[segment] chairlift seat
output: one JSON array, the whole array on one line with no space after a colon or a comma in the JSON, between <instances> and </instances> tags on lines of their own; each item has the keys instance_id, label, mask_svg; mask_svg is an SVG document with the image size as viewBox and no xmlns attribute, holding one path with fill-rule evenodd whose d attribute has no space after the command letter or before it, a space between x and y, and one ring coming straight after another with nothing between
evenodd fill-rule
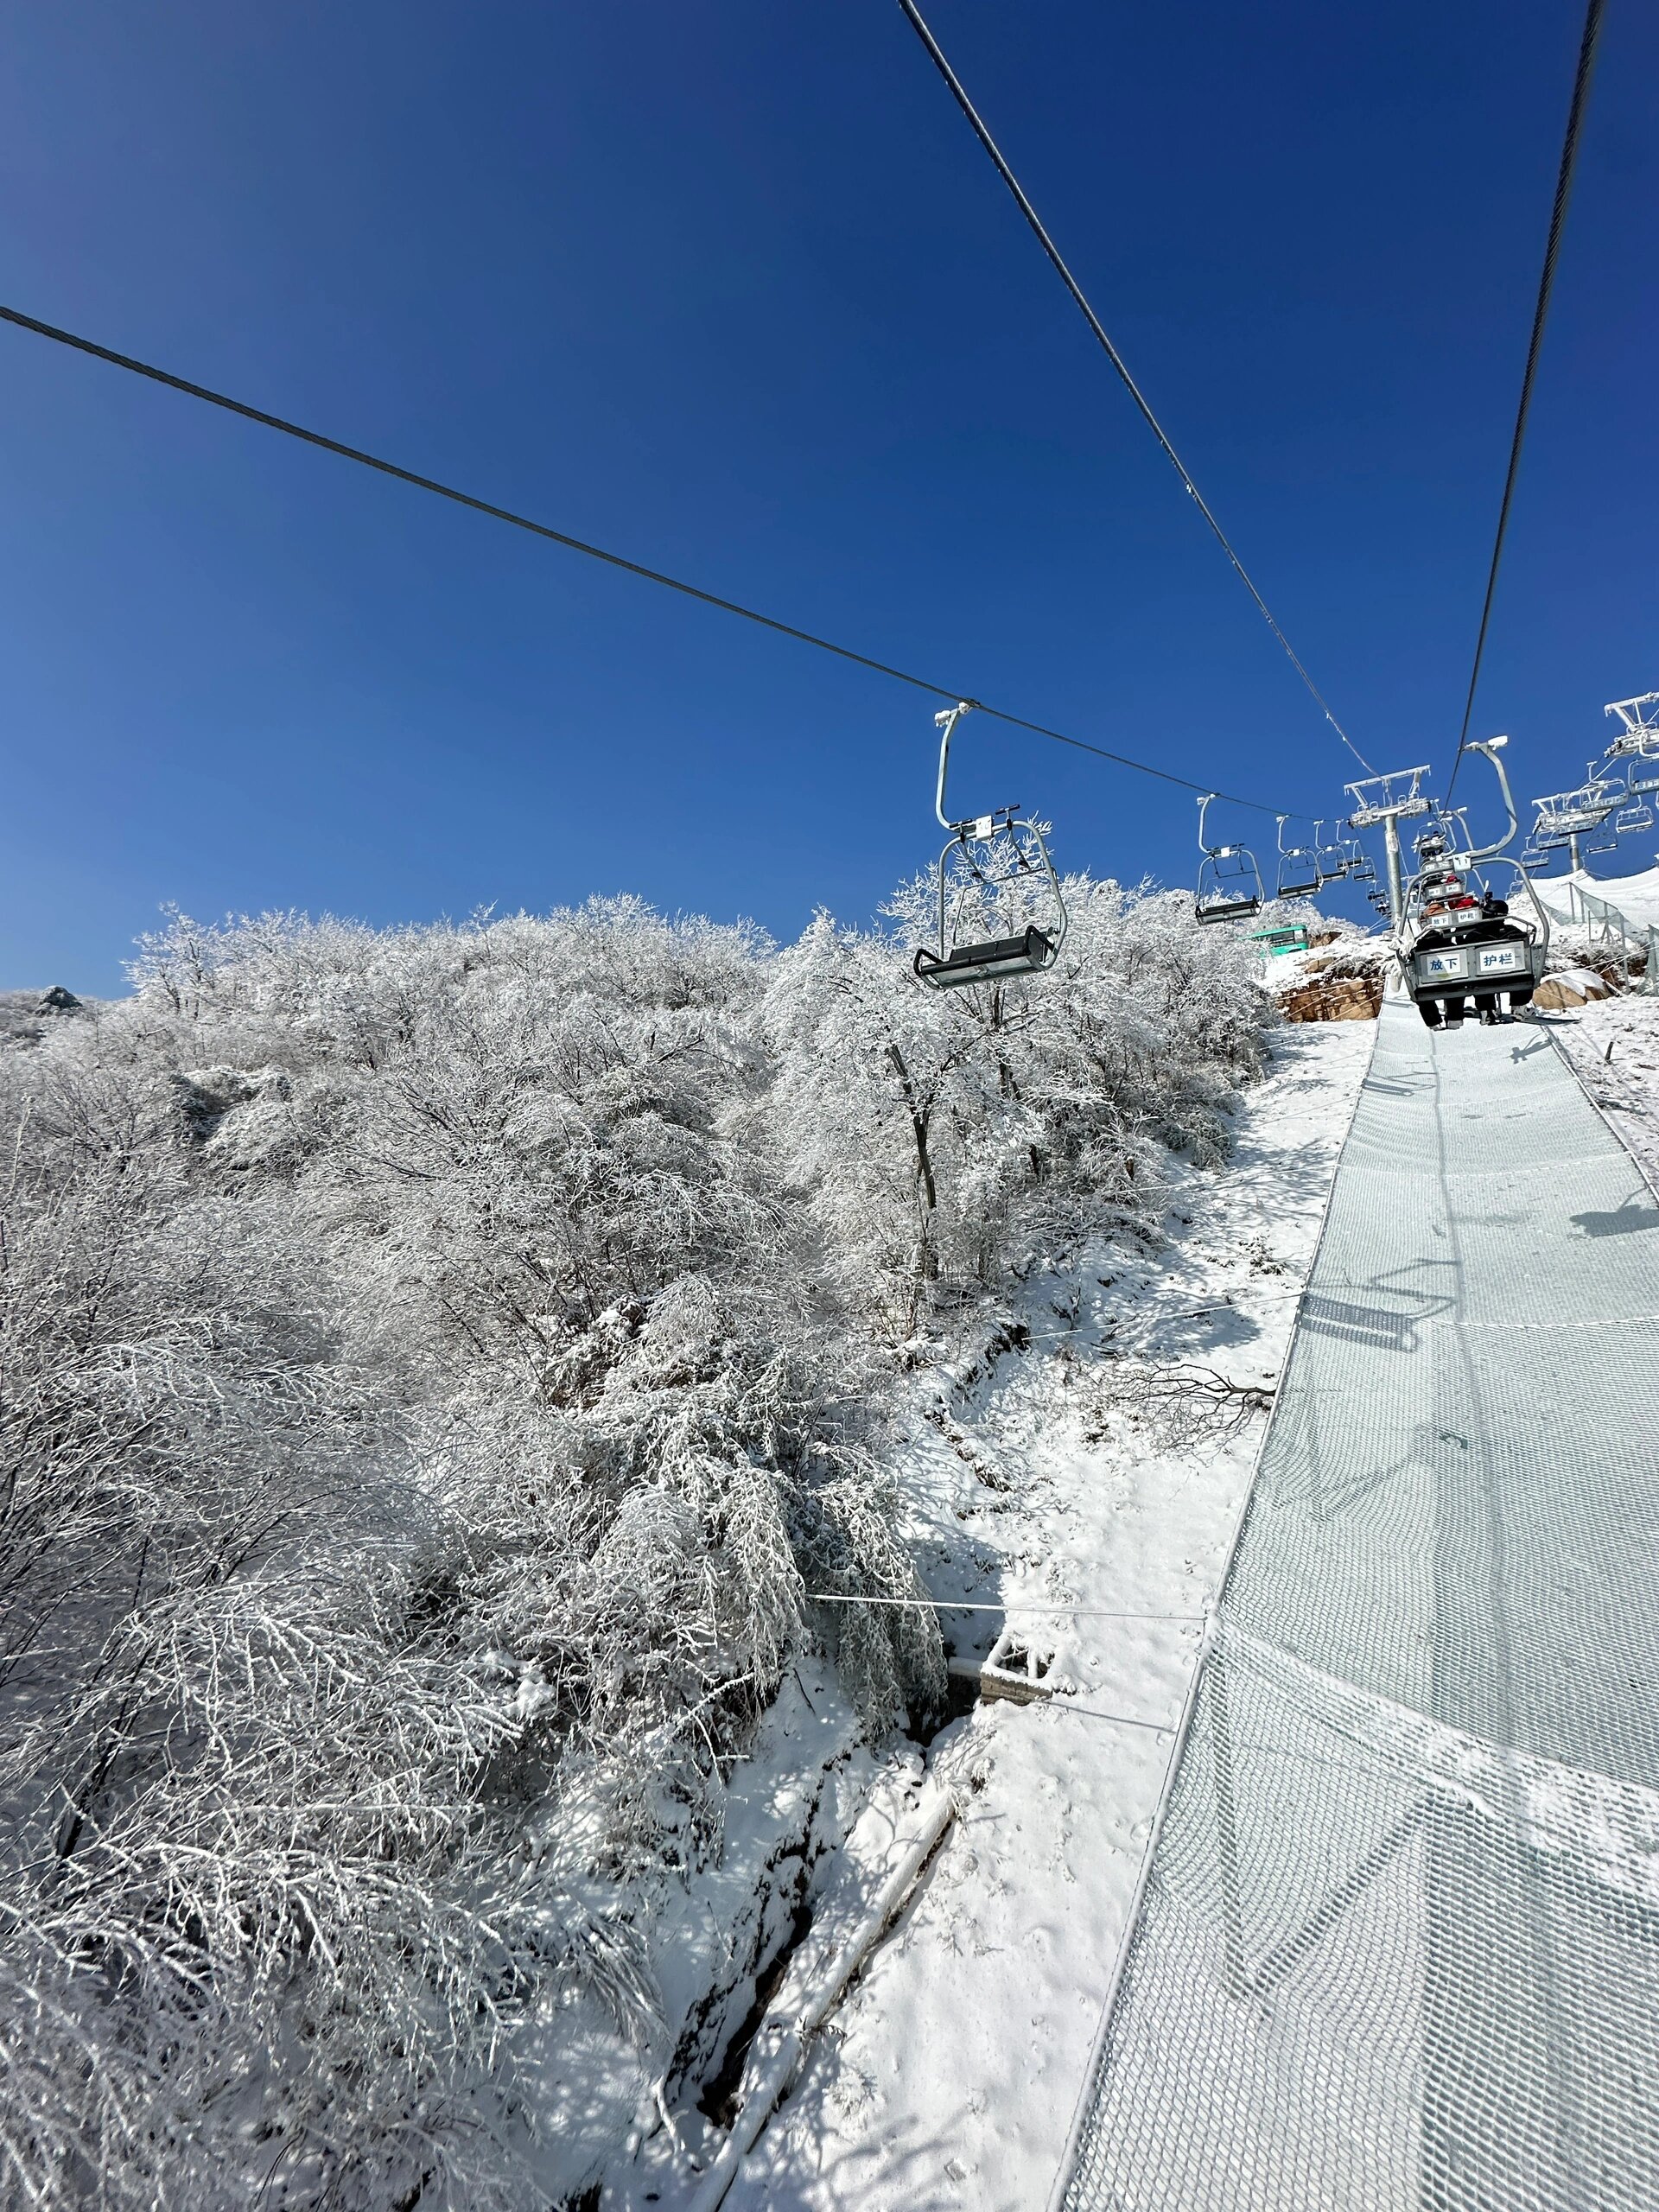
<instances>
[{"instance_id":1,"label":"chairlift seat","mask_svg":"<svg viewBox=\"0 0 1659 2212\"><path fill-rule=\"evenodd\" d=\"M1545 978L1548 940L1532 923L1477 912L1460 920L1454 913L1428 917L1406 956L1405 977L1411 999L1419 1006L1446 1000L1459 1001L1472 994L1507 990L1514 997L1527 998Z\"/></svg>"},{"instance_id":2,"label":"chairlift seat","mask_svg":"<svg viewBox=\"0 0 1659 2212\"><path fill-rule=\"evenodd\" d=\"M1277 897L1281 899L1292 899L1312 896L1322 887L1322 878L1316 873L1309 879L1299 872L1287 877L1281 877L1277 886Z\"/></svg>"},{"instance_id":3,"label":"chairlift seat","mask_svg":"<svg viewBox=\"0 0 1659 2212\"><path fill-rule=\"evenodd\" d=\"M1195 905L1195 918L1199 924L1209 924L1249 917L1260 912L1263 901L1253 893L1236 893L1221 891L1208 897L1200 896Z\"/></svg>"},{"instance_id":4,"label":"chairlift seat","mask_svg":"<svg viewBox=\"0 0 1659 2212\"><path fill-rule=\"evenodd\" d=\"M1465 997L1475 991L1535 988L1544 978L1545 955L1541 947L1526 938L1518 927L1513 936L1467 934L1465 941L1417 950L1411 957L1408 982L1414 1002Z\"/></svg>"},{"instance_id":5,"label":"chairlift seat","mask_svg":"<svg viewBox=\"0 0 1659 2212\"><path fill-rule=\"evenodd\" d=\"M1194 901L1194 918L1201 925L1247 918L1259 912L1266 899L1262 878L1254 854L1241 843L1211 844L1204 835L1207 811L1216 794L1205 794L1199 804L1198 842L1202 858Z\"/></svg>"},{"instance_id":6,"label":"chairlift seat","mask_svg":"<svg viewBox=\"0 0 1659 2212\"><path fill-rule=\"evenodd\" d=\"M999 807L984 815L956 818L945 809L948 767L952 734L972 702L965 701L934 717L941 734L935 810L940 825L952 833L934 868L938 902L937 948L919 947L913 955L912 969L918 979L934 989L948 989L1039 974L1054 964L1069 928L1065 901L1045 842L1045 824L1035 818L1020 819L1017 806ZM1049 926L1028 921L1019 934L969 941L967 931L1024 918L1034 902Z\"/></svg>"},{"instance_id":7,"label":"chairlift seat","mask_svg":"<svg viewBox=\"0 0 1659 2212\"><path fill-rule=\"evenodd\" d=\"M919 979L937 989L947 989L1041 972L1052 965L1058 951L1058 943L1033 924L1020 936L956 946L942 958L925 947L916 950L912 970Z\"/></svg>"}]
</instances>

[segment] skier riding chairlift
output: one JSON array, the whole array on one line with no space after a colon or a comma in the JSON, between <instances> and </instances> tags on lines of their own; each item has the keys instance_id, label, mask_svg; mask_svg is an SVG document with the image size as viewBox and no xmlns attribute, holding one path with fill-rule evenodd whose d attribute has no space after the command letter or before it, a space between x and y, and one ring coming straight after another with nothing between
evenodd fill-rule
<instances>
[{"instance_id":1,"label":"skier riding chairlift","mask_svg":"<svg viewBox=\"0 0 1659 2212\"><path fill-rule=\"evenodd\" d=\"M1490 760L1497 776L1510 823L1506 835L1488 848L1452 853L1444 830L1431 832L1418 841L1419 873L1409 887L1401 957L1407 988L1430 1028L1459 1027L1470 1010L1464 984L1485 983L1472 992L1475 1009L1484 1025L1500 1021L1499 993L1507 990L1511 1013L1526 1007L1544 973L1550 925L1522 865L1502 855L1518 831L1514 804L1498 753L1502 738L1471 745ZM1469 886L1465 871L1494 860L1514 869L1537 918L1535 925L1511 920L1509 904L1481 884L1478 893Z\"/></svg>"},{"instance_id":2,"label":"skier riding chairlift","mask_svg":"<svg viewBox=\"0 0 1659 2212\"><path fill-rule=\"evenodd\" d=\"M1053 965L1065 938L1069 918L1039 823L1018 818L1018 807L1005 807L983 816L953 821L944 807L950 741L957 724L975 702L963 701L934 717L942 735L936 795L937 818L952 835L937 861L938 950L918 947L912 963L917 977L934 989L950 989L1039 973ZM969 923L983 923L1004 906L1025 906L1024 894L1033 891L1048 909L1043 927L1027 918L1020 933L992 938L973 935Z\"/></svg>"},{"instance_id":3,"label":"skier riding chairlift","mask_svg":"<svg viewBox=\"0 0 1659 2212\"><path fill-rule=\"evenodd\" d=\"M1426 923L1444 918L1440 925L1421 932L1414 941L1414 954L1451 946L1457 926L1490 911L1507 915L1507 904L1497 900L1493 907L1467 888L1463 879L1447 868L1425 874L1420 880L1418 912ZM1423 1019L1430 1027L1459 1027L1467 1015L1466 1001L1458 997L1443 1002L1426 999L1420 1006ZM1494 995L1478 995L1474 1001L1483 1025L1497 1020L1497 1000ZM1420 841L1420 852L1426 860L1437 857L1433 850L1424 851L1431 841ZM1444 855L1444 845L1435 839L1440 855Z\"/></svg>"}]
</instances>

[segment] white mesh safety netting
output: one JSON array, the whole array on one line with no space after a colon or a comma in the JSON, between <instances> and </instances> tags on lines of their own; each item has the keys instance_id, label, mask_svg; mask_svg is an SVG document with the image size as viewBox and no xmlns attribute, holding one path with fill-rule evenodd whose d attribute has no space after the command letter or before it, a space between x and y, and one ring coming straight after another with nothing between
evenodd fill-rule
<instances>
[{"instance_id":1,"label":"white mesh safety netting","mask_svg":"<svg viewBox=\"0 0 1659 2212\"><path fill-rule=\"evenodd\" d=\"M1065 2212L1243 2212L1257 2206L1654 2212L1659 2184L1659 1205L1541 1030L1524 1025L1431 1037L1409 1007L1389 1004L1356 1116L1097 2067L1065 2200Z\"/></svg>"}]
</instances>

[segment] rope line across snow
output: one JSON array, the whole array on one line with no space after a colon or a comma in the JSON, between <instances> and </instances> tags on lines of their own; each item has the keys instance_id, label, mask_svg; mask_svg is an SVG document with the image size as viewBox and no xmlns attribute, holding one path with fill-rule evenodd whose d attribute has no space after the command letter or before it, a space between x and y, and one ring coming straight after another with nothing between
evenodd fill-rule
<instances>
[{"instance_id":1,"label":"rope line across snow","mask_svg":"<svg viewBox=\"0 0 1659 2212\"><path fill-rule=\"evenodd\" d=\"M1204 1614L1128 1611L1066 1605L1031 1605L1014 1597L997 1604L916 1596L899 1597L862 1593L840 1594L808 1592L808 1602L836 1605L867 1605L1050 1617L1087 1618L1203 1624Z\"/></svg>"}]
</instances>

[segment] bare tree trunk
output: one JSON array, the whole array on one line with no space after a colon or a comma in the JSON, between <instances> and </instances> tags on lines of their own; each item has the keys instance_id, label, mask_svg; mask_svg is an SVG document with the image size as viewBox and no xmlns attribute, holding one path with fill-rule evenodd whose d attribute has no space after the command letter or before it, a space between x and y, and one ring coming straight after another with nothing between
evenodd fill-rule
<instances>
[{"instance_id":1,"label":"bare tree trunk","mask_svg":"<svg viewBox=\"0 0 1659 2212\"><path fill-rule=\"evenodd\" d=\"M918 1157L918 1173L925 1195L926 1210L931 1212L937 1208L937 1192L928 1147L928 1113L918 1103L906 1064L896 1045L889 1044L888 1057L897 1076L905 1103L911 1119Z\"/></svg>"}]
</instances>

